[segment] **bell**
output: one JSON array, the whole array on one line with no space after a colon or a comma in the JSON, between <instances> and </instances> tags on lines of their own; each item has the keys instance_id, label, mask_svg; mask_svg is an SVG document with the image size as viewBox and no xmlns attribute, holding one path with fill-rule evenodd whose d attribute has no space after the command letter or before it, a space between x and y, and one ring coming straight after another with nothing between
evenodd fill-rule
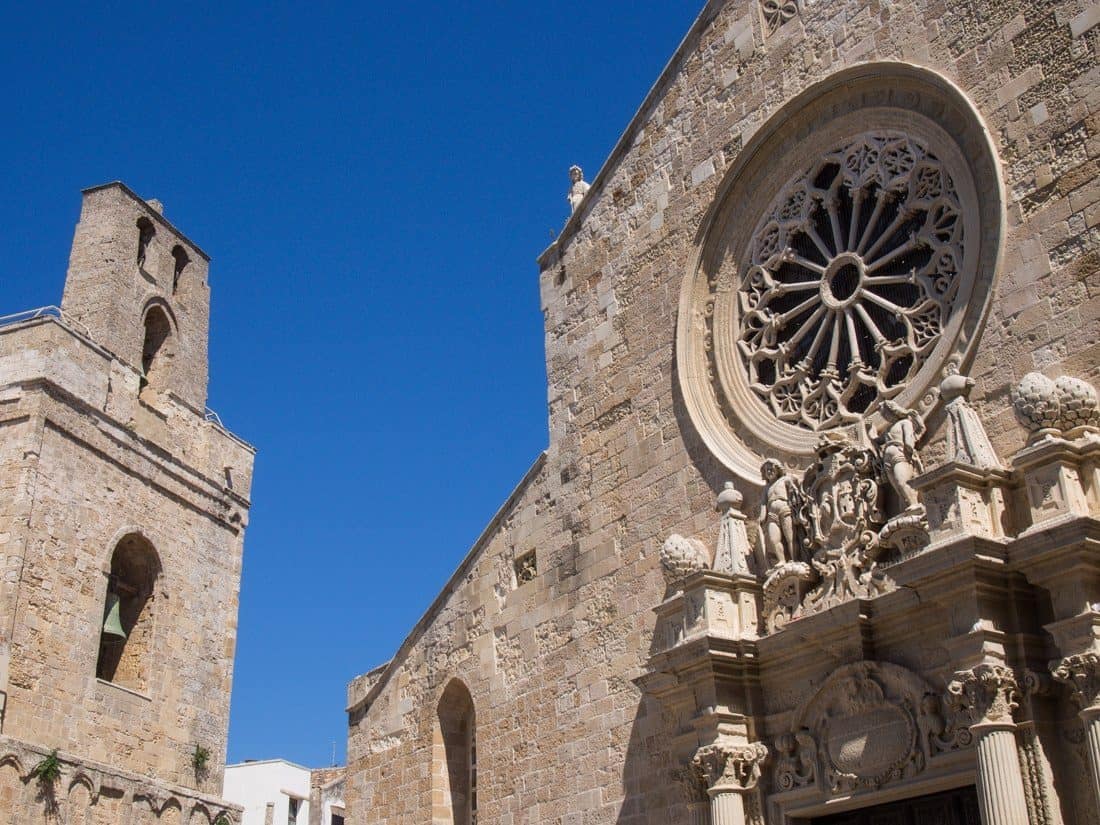
<instances>
[{"instance_id":1,"label":"bell","mask_svg":"<svg viewBox=\"0 0 1100 825\"><path fill-rule=\"evenodd\" d=\"M107 596L105 615L102 632L104 636L113 637L113 641L122 641L126 639L127 635L121 623L120 610L120 601L119 597L116 593L108 591Z\"/></svg>"}]
</instances>

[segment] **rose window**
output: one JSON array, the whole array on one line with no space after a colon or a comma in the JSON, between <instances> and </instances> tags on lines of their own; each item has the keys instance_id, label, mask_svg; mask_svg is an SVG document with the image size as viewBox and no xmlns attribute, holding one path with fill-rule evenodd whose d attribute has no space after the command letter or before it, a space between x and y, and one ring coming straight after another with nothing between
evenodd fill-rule
<instances>
[{"instance_id":1,"label":"rose window","mask_svg":"<svg viewBox=\"0 0 1100 825\"><path fill-rule=\"evenodd\" d=\"M941 336L957 296L963 252L963 222L956 188L940 160L919 141L899 132L873 132L848 141L791 181L760 220L749 247L749 262L740 283L737 344L752 389L780 420L815 431L854 421L901 392L929 357Z\"/></svg>"}]
</instances>

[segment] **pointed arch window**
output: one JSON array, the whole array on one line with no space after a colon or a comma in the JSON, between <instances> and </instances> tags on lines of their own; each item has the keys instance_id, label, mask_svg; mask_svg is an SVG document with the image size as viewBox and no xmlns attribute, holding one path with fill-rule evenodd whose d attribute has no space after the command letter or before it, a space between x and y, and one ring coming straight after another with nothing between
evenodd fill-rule
<instances>
[{"instance_id":1,"label":"pointed arch window","mask_svg":"<svg viewBox=\"0 0 1100 825\"><path fill-rule=\"evenodd\" d=\"M468 689L460 680L454 679L448 685L439 701L432 755L432 825L477 825L477 758L475 709Z\"/></svg>"}]
</instances>

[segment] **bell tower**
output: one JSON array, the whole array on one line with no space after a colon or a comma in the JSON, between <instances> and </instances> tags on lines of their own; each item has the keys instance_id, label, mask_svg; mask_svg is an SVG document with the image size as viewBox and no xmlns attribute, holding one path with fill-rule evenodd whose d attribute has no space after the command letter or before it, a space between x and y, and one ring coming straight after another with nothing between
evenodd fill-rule
<instances>
[{"instance_id":1,"label":"bell tower","mask_svg":"<svg viewBox=\"0 0 1100 825\"><path fill-rule=\"evenodd\" d=\"M113 183L84 190L80 220L76 228L62 303L63 313L88 331L90 337L121 360L140 369L143 374L142 386L173 394L200 411L206 403L208 375L207 355L209 320L208 256L164 218L162 205L156 200L143 200L123 184Z\"/></svg>"},{"instance_id":2,"label":"bell tower","mask_svg":"<svg viewBox=\"0 0 1100 825\"><path fill-rule=\"evenodd\" d=\"M244 536L248 515L254 450L207 412L208 256L163 217L160 206L116 183L85 190L60 311L35 310L0 321L0 532L0 825L40 821L53 809L64 823L237 823L240 810L221 799ZM53 760L59 773L47 782L27 779L44 760Z\"/></svg>"}]
</instances>

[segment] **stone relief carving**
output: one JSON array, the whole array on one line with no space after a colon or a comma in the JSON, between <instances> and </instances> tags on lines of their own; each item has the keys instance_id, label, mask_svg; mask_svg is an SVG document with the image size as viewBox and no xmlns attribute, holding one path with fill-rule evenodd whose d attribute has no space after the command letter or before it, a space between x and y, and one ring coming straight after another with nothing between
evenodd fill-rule
<instances>
[{"instance_id":1,"label":"stone relief carving","mask_svg":"<svg viewBox=\"0 0 1100 825\"><path fill-rule=\"evenodd\" d=\"M715 505L721 516L718 543L712 559L703 543L673 533L660 548L661 564L670 590L677 590L690 575L708 569L729 575L763 575L764 619L767 630L775 632L801 616L824 610L856 598L869 599L893 590L895 585L878 566L880 559L919 551L930 542L925 508L909 481L922 469L916 446L925 429L917 415L886 399L881 406L886 420L878 434L869 426L855 434L864 436L860 442L840 431L820 435L815 460L800 479L775 459L764 460L760 470L765 482L760 523L763 548L752 548L741 507L742 495L727 482ZM887 518L885 492L890 487L896 492L901 512Z\"/></svg>"},{"instance_id":2,"label":"stone relief carving","mask_svg":"<svg viewBox=\"0 0 1100 825\"><path fill-rule=\"evenodd\" d=\"M960 374L957 363L951 361L945 369L944 378L939 387L946 417L946 451L947 461L960 463L981 469L1003 469L1000 460L993 448L980 418L969 402L969 395L975 383L973 379Z\"/></svg>"},{"instance_id":3,"label":"stone relief carving","mask_svg":"<svg viewBox=\"0 0 1100 825\"><path fill-rule=\"evenodd\" d=\"M575 212L586 195L590 188L590 184L585 181L583 175L583 170L578 165L572 165L569 170L569 174L571 185L567 197L571 209L571 213Z\"/></svg>"},{"instance_id":4,"label":"stone relief carving","mask_svg":"<svg viewBox=\"0 0 1100 825\"><path fill-rule=\"evenodd\" d=\"M803 547L809 562L787 561L773 567L764 581L764 614L770 630L778 630L800 616L833 607L856 598L871 598L893 590L894 584L876 566L881 553L913 537L927 541L927 532L920 530L924 510L915 509L888 522L882 508L883 461L873 448L863 447L839 433L826 433L817 446L817 460L807 469L802 480L798 518Z\"/></svg>"},{"instance_id":5,"label":"stone relief carving","mask_svg":"<svg viewBox=\"0 0 1100 825\"><path fill-rule=\"evenodd\" d=\"M693 758L692 764L701 780L712 790L748 791L757 786L762 773L762 769L769 756L768 748L761 742L739 744L723 741L700 747Z\"/></svg>"},{"instance_id":6,"label":"stone relief carving","mask_svg":"<svg viewBox=\"0 0 1100 825\"><path fill-rule=\"evenodd\" d=\"M696 539L685 538L677 534L671 534L660 548L659 555L666 582L670 589L677 589L688 576L709 568L708 552L702 542Z\"/></svg>"},{"instance_id":7,"label":"stone relief carving","mask_svg":"<svg viewBox=\"0 0 1100 825\"><path fill-rule=\"evenodd\" d=\"M922 142L901 132L887 131L861 134L829 152L784 188L757 226L739 295L738 346L750 386L779 420L816 432L855 422L901 392L932 354L954 307L963 252L962 209L953 182L940 160Z\"/></svg>"},{"instance_id":8,"label":"stone relief carving","mask_svg":"<svg viewBox=\"0 0 1100 825\"><path fill-rule=\"evenodd\" d=\"M774 775L776 790L780 792L791 790L812 784L816 777L816 743L807 729L784 734L776 740L777 757Z\"/></svg>"},{"instance_id":9,"label":"stone relief carving","mask_svg":"<svg viewBox=\"0 0 1100 825\"><path fill-rule=\"evenodd\" d=\"M967 725L990 724L1012 724L1014 711L1019 707L1020 689L1013 671L1004 665L984 663L972 669L956 673L954 679L947 685L947 698L949 706Z\"/></svg>"},{"instance_id":10,"label":"stone relief carving","mask_svg":"<svg viewBox=\"0 0 1100 825\"><path fill-rule=\"evenodd\" d=\"M1100 706L1100 653L1090 651L1084 653L1076 654L1051 662L1051 672L1054 679L1069 686L1072 690L1074 700L1081 709Z\"/></svg>"},{"instance_id":11,"label":"stone relief carving","mask_svg":"<svg viewBox=\"0 0 1100 825\"><path fill-rule=\"evenodd\" d=\"M927 745L931 755L967 747L972 744L973 738L967 725L959 723L957 715L945 716L940 699L935 693L928 693L921 699L921 731L923 740Z\"/></svg>"},{"instance_id":12,"label":"stone relief carving","mask_svg":"<svg viewBox=\"0 0 1100 825\"><path fill-rule=\"evenodd\" d=\"M794 729L776 740L775 786L780 792L816 783L823 792L834 793L871 789L918 774L936 754L971 744L969 736L958 736L954 725L945 721L938 699L920 677L902 667L888 663L864 661L842 667L830 677L795 716Z\"/></svg>"},{"instance_id":13,"label":"stone relief carving","mask_svg":"<svg viewBox=\"0 0 1100 825\"><path fill-rule=\"evenodd\" d=\"M762 14L767 35L774 33L778 28L792 19L798 14L799 8L797 0L760 0L760 9Z\"/></svg>"},{"instance_id":14,"label":"stone relief carving","mask_svg":"<svg viewBox=\"0 0 1100 825\"><path fill-rule=\"evenodd\" d=\"M1100 399L1095 388L1085 381L1069 376L1061 376L1053 381L1037 371L1026 374L1011 390L1011 398L1017 420L1029 433L1029 442L1033 443L1045 437L1059 437L1071 439L1090 433L1100 432Z\"/></svg>"}]
</instances>

